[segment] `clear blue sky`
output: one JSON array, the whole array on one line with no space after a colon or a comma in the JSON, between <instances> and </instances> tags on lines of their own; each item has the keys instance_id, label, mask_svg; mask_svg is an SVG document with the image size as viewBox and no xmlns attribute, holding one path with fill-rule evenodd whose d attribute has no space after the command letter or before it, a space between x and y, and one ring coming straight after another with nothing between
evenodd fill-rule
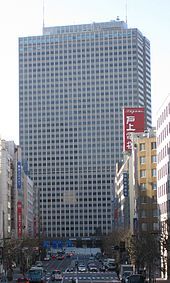
<instances>
[{"instance_id":1,"label":"clear blue sky","mask_svg":"<svg viewBox=\"0 0 170 283\"><path fill-rule=\"evenodd\" d=\"M156 126L156 112L163 101L170 92L170 0L61 0L44 0L45 9L44 14L45 26L51 26L75 24L98 22L114 20L118 15L122 21L126 19L126 1L127 1L127 12L128 26L137 28L151 41L151 64L152 86L152 100L153 126ZM23 36L39 35L42 34L43 13L43 0L6 0L0 2L0 32L1 36L0 53L0 132L0 136L5 139L14 141L19 144L18 129L18 51L18 37Z\"/></svg>"}]
</instances>

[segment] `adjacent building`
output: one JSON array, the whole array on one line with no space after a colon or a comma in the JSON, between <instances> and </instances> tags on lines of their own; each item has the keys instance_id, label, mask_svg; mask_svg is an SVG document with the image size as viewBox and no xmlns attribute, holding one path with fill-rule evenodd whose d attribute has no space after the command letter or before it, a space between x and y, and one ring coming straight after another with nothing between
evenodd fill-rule
<instances>
[{"instance_id":1,"label":"adjacent building","mask_svg":"<svg viewBox=\"0 0 170 283\"><path fill-rule=\"evenodd\" d=\"M13 167L12 158L9 152L6 147L6 143L4 140L0 139L0 238L2 242L3 238L7 238L11 236L11 195L13 183L12 181L13 173Z\"/></svg>"},{"instance_id":2,"label":"adjacent building","mask_svg":"<svg viewBox=\"0 0 170 283\"><path fill-rule=\"evenodd\" d=\"M130 210L131 216L131 228L133 224L133 229L134 233L142 233L146 232L152 233L158 235L159 231L158 219L157 200L157 159L156 136L156 131L154 128L144 133L134 134L132 140L132 167L134 179L134 184L131 196L132 200L134 198L133 206Z\"/></svg>"},{"instance_id":3,"label":"adjacent building","mask_svg":"<svg viewBox=\"0 0 170 283\"><path fill-rule=\"evenodd\" d=\"M151 97L150 74L150 44L147 38L136 28L128 28L126 23L122 21L111 21L107 22L67 26L47 27L43 28L43 35L19 38L19 121L20 143L24 159L29 165L29 175L39 190L39 199L41 235L52 238L61 237L80 237L108 233L112 230L113 222L112 200L116 161L122 160L123 140L123 119L122 110L123 106L134 107L145 107L145 128L151 127Z\"/></svg>"},{"instance_id":4,"label":"adjacent building","mask_svg":"<svg viewBox=\"0 0 170 283\"><path fill-rule=\"evenodd\" d=\"M170 248L169 241L170 237L169 233L170 229L170 93L161 106L157 113L157 154L158 158L157 165L157 195L159 214L160 228L162 247L161 251L162 257L161 256L162 262L162 276L166 278L170 278Z\"/></svg>"},{"instance_id":5,"label":"adjacent building","mask_svg":"<svg viewBox=\"0 0 170 283\"><path fill-rule=\"evenodd\" d=\"M0 139L0 203L1 201L0 210L0 236L3 246L3 239L10 238L20 239L26 237L34 237L34 228L33 223L35 213L34 208L34 188L32 180L25 174L22 164L21 159L21 148L12 141L7 141Z\"/></svg>"},{"instance_id":6,"label":"adjacent building","mask_svg":"<svg viewBox=\"0 0 170 283\"><path fill-rule=\"evenodd\" d=\"M118 205L116 208L118 211L117 228L122 229L126 231L130 231L132 235L139 235L142 233L150 233L158 235L159 233L159 228L157 204L157 162L156 139L156 133L155 129L151 129L142 133L136 133L132 135L131 152L125 154L124 159L120 166L117 168L115 180L115 189L116 197L118 200Z\"/></svg>"}]
</instances>

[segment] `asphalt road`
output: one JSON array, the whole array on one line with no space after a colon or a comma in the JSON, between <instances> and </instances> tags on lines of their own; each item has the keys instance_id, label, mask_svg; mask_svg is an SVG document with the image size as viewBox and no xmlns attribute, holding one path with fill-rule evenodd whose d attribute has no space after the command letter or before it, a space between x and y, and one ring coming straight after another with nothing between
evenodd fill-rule
<instances>
[{"instance_id":1,"label":"asphalt road","mask_svg":"<svg viewBox=\"0 0 170 283\"><path fill-rule=\"evenodd\" d=\"M78 281L75 283L79 282L82 283L104 283L119 282L114 274L114 272L88 272L90 271L82 272L78 272L75 267L75 271L69 272L67 271L68 267L75 266L76 261L85 263L85 266L90 258L87 256L80 255L72 258L66 258L62 260L51 260L47 262L44 262L44 267L47 271L51 271L55 269L58 269L62 271L63 275L63 283L67 283L72 282L72 279L76 279L77 277ZM101 264L97 261L96 260L96 265L100 265Z\"/></svg>"},{"instance_id":2,"label":"asphalt road","mask_svg":"<svg viewBox=\"0 0 170 283\"><path fill-rule=\"evenodd\" d=\"M115 282L115 283L119 282L115 276L114 277L114 272L99 272L101 271L95 272L88 272L90 271L82 272L78 272L76 267L73 272L68 272L68 268L71 267L75 267L76 260L78 262L82 262L86 265L89 260L89 256L78 255L70 258L65 257L63 260L52 259L48 261L43 261L43 266L46 271L46 272L50 272L53 270L57 269L61 270L63 275L63 279L62 283L71 283L73 278L74 279L78 279L76 283L111 283ZM15 269L14 275L13 282L16 282L16 279L20 277L21 275L19 271L19 269ZM50 281L47 283L55 283L60 281ZM97 261L95 261L96 265L98 266L101 264Z\"/></svg>"}]
</instances>

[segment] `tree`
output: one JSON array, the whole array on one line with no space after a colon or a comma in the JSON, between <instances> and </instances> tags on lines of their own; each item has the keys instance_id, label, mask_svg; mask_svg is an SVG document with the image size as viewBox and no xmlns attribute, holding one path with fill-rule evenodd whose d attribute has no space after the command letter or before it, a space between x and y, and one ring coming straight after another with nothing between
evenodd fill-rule
<instances>
[{"instance_id":1,"label":"tree","mask_svg":"<svg viewBox=\"0 0 170 283\"><path fill-rule=\"evenodd\" d=\"M137 272L139 272L140 268L146 268L146 269L148 273L149 281L151 281L152 273L154 270L156 266L158 258L160 258L160 248L158 238L158 236L150 233L142 233L139 235L132 236L130 243L129 249L129 253L131 258L132 263L134 263L136 267Z\"/></svg>"}]
</instances>

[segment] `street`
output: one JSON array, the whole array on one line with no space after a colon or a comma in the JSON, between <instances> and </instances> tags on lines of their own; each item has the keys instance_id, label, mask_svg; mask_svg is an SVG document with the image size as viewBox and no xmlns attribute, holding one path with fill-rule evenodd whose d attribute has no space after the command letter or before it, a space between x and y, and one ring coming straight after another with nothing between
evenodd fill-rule
<instances>
[{"instance_id":1,"label":"street","mask_svg":"<svg viewBox=\"0 0 170 283\"><path fill-rule=\"evenodd\" d=\"M61 260L55 259L51 259L48 261L43 261L43 265L44 269L47 273L51 272L56 269L61 271L63 276L63 280L62 283L66 283L72 282L72 279L77 279L76 283L79 282L84 283L108 283L119 282L119 281L115 272L99 272L101 271L93 272L89 272L88 269L84 272L77 271L76 262L81 263L83 262L84 265L87 266L89 260L89 256L82 255L78 255L69 258L67 257ZM16 281L21 275L19 269L15 268L13 282L17 282ZM99 268L100 264L98 260L94 260L95 264ZM56 282L50 280L49 279L48 283L52 282ZM72 268L72 271L70 271L70 268Z\"/></svg>"}]
</instances>

